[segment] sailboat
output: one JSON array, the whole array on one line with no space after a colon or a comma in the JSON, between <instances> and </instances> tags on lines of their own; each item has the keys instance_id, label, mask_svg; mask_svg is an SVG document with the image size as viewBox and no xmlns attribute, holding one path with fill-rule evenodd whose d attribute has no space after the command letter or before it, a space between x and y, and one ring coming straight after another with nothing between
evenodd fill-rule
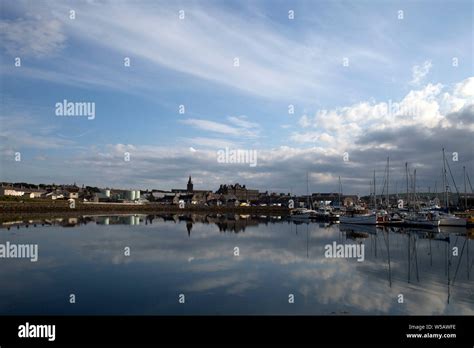
<instances>
[{"instance_id":1,"label":"sailboat","mask_svg":"<svg viewBox=\"0 0 474 348\"><path fill-rule=\"evenodd\" d=\"M467 219L459 217L449 213L449 193L448 188L449 188L447 175L446 168L446 163L451 174L451 170L449 167L449 163L446 161L444 148L442 149L443 155L443 181L445 188L445 206L446 212L438 211L432 211L432 213L436 215L439 220L439 226L451 226L466 227L467 223ZM453 177L453 182L456 187L456 185Z\"/></svg>"},{"instance_id":2,"label":"sailboat","mask_svg":"<svg viewBox=\"0 0 474 348\"><path fill-rule=\"evenodd\" d=\"M309 208L296 208L290 211L290 217L292 220L301 221L309 221L311 218L316 216L316 211L311 209L310 210L309 193L309 184L308 171L307 174L307 207Z\"/></svg>"},{"instance_id":3,"label":"sailboat","mask_svg":"<svg viewBox=\"0 0 474 348\"><path fill-rule=\"evenodd\" d=\"M417 206L416 185L416 169L414 170L413 187L413 191L414 205L415 211L407 213L403 217L404 221L404 225L413 227L432 228L439 226L440 222L436 215L431 212L423 211L416 211ZM407 194L408 192L408 168L406 163L407 183Z\"/></svg>"},{"instance_id":4,"label":"sailboat","mask_svg":"<svg viewBox=\"0 0 474 348\"><path fill-rule=\"evenodd\" d=\"M339 184L338 201L336 206L333 201L333 203L332 207L326 204L325 203L319 206L314 215L316 220L338 222L340 217L341 207L342 186L340 176L339 179Z\"/></svg>"},{"instance_id":5,"label":"sailboat","mask_svg":"<svg viewBox=\"0 0 474 348\"><path fill-rule=\"evenodd\" d=\"M378 211L378 216L377 220L379 225L389 225L394 226L398 225L403 224L404 221L401 215L397 212L393 212L391 209L392 207L390 201L389 187L390 177L390 161L388 156L387 158L386 173L384 190L386 190L386 203L387 211L381 210Z\"/></svg>"},{"instance_id":6,"label":"sailboat","mask_svg":"<svg viewBox=\"0 0 474 348\"><path fill-rule=\"evenodd\" d=\"M467 219L455 216L456 215L449 214L444 212L438 211L439 212L435 212L439 220L439 226L451 226L466 227L467 223Z\"/></svg>"},{"instance_id":7,"label":"sailboat","mask_svg":"<svg viewBox=\"0 0 474 348\"><path fill-rule=\"evenodd\" d=\"M404 216L404 225L412 227L434 228L440 226L440 220L436 216L429 212L413 212Z\"/></svg>"},{"instance_id":8,"label":"sailboat","mask_svg":"<svg viewBox=\"0 0 474 348\"><path fill-rule=\"evenodd\" d=\"M374 197L373 195L374 201L374 210L367 213L359 213L355 210L350 211L346 211L346 215L340 217L340 224L347 224L370 225L378 225L378 219L376 211L376 206L375 183L375 170L374 172Z\"/></svg>"}]
</instances>

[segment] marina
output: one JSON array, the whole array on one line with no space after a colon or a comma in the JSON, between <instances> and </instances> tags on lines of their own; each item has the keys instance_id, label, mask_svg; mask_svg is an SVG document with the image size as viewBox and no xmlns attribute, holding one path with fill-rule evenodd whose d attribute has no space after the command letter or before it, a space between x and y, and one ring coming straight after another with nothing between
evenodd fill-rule
<instances>
[{"instance_id":1,"label":"marina","mask_svg":"<svg viewBox=\"0 0 474 348\"><path fill-rule=\"evenodd\" d=\"M381 194L377 195L376 174L374 170L371 186L371 194L368 200L362 204L341 207L340 200L342 193L341 180L339 176L339 197L337 205L333 202L321 204L313 211L314 204L308 200L306 207L291 210L291 218L296 221L308 220L340 222L345 224L390 226L417 227L431 229L443 226L451 226L468 228L474 226L474 211L467 201L467 182L473 192L469 177L463 166L464 190L464 201L460 201L460 205L454 207L450 206L450 184L447 173L451 173L452 184L456 190L456 194L460 199L460 193L452 175L450 166L446 158L444 149L442 149L443 169L442 179L445 190L442 194L444 201L441 206L435 203L438 198L438 192L431 194L424 200L417 195L416 168L411 176L409 172L408 163L405 163L406 185L406 193L402 199L398 191L392 197L389 193L390 173L390 161L388 157L383 180L383 189Z\"/></svg>"}]
</instances>

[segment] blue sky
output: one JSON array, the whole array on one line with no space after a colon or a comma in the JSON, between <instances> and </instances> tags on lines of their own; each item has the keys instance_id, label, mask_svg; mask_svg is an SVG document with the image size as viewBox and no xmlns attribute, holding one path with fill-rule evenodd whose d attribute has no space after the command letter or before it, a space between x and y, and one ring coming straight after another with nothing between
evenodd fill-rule
<instances>
[{"instance_id":1,"label":"blue sky","mask_svg":"<svg viewBox=\"0 0 474 348\"><path fill-rule=\"evenodd\" d=\"M337 189L337 178L341 175L346 192L367 194L371 172L375 168L382 176L387 155L392 158L394 182L402 177L405 160L418 170L421 185L434 187L434 173L440 173L441 147L459 154L459 162L453 163L453 168L459 177L464 164L473 175L473 93L474 86L472 1L227 1L1 1L1 72L0 180L13 181L69 183L74 182L102 186L167 189L184 186L187 175L192 174L197 188L216 189L220 183L240 182L262 190L306 192L306 171L309 171L312 191L332 191ZM216 151L225 148L257 150L259 163L254 169L245 164L223 164L216 161ZM96 118L55 116L55 104L65 99L75 102L95 102ZM380 113L381 106L394 102L416 111L413 115ZM123 152L131 152L131 162L123 162ZM15 57L21 57L22 67L14 67ZM16 151L22 154L21 162L13 161ZM124 67L124 57L130 57L131 67ZM295 114L288 114L289 104L294 105ZM185 114L178 113L179 105L185 105ZM294 11L295 19L288 19L289 10ZM70 19L70 10L75 10L76 19ZM350 161L343 161L344 152L349 154ZM185 18L179 19L180 10L184 10ZM240 66L234 67L235 58L239 59Z\"/></svg>"}]
</instances>

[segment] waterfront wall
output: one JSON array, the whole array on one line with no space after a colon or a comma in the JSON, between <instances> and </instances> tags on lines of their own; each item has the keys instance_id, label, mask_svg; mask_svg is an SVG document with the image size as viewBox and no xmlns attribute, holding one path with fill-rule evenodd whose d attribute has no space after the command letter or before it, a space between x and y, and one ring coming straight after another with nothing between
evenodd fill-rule
<instances>
[{"instance_id":1,"label":"waterfront wall","mask_svg":"<svg viewBox=\"0 0 474 348\"><path fill-rule=\"evenodd\" d=\"M0 202L0 214L23 213L60 212L75 212L97 213L102 212L106 213L119 212L144 212L148 213L153 212L213 212L220 213L235 212L241 214L252 213L267 214L280 214L284 215L289 213L289 209L284 207L239 207L223 206L219 207L191 206L181 209L175 205L149 204L126 204L116 203L118 204L102 203L97 204L76 202L74 208L70 208L68 201L55 201L39 202L31 201L29 202Z\"/></svg>"}]
</instances>

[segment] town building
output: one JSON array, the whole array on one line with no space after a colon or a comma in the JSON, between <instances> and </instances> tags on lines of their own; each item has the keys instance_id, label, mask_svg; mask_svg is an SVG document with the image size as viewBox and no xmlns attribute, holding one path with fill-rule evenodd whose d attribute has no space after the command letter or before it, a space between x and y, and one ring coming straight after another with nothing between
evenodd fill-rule
<instances>
[{"instance_id":1,"label":"town building","mask_svg":"<svg viewBox=\"0 0 474 348\"><path fill-rule=\"evenodd\" d=\"M187 188L185 189L172 189L171 192L177 194L185 194L202 193L206 193L210 191L206 190L194 190L194 186L193 184L191 175L190 174L187 184Z\"/></svg>"},{"instance_id":2,"label":"town building","mask_svg":"<svg viewBox=\"0 0 474 348\"><path fill-rule=\"evenodd\" d=\"M26 189L24 195L25 197L32 198L40 198L45 196L46 192L45 190L35 189Z\"/></svg>"},{"instance_id":3,"label":"town building","mask_svg":"<svg viewBox=\"0 0 474 348\"><path fill-rule=\"evenodd\" d=\"M337 206L339 205L344 206L352 206L358 203L358 196L354 195L341 195L338 193L313 193L311 196L311 200L313 204L318 205L325 205L323 204Z\"/></svg>"},{"instance_id":4,"label":"town building","mask_svg":"<svg viewBox=\"0 0 474 348\"><path fill-rule=\"evenodd\" d=\"M245 185L241 185L237 183L234 185L220 185L220 186L216 193L223 195L231 195L235 196L237 200L242 201L252 201L256 202L259 198L259 191L252 189L247 189Z\"/></svg>"},{"instance_id":5,"label":"town building","mask_svg":"<svg viewBox=\"0 0 474 348\"><path fill-rule=\"evenodd\" d=\"M193 191L193 184L191 178L191 176L189 176L189 179L187 185L187 192L192 193Z\"/></svg>"},{"instance_id":6,"label":"town building","mask_svg":"<svg viewBox=\"0 0 474 348\"><path fill-rule=\"evenodd\" d=\"M173 189L170 191L174 193L189 194L194 192L194 189L191 176L190 175L187 184L187 188L185 189Z\"/></svg>"},{"instance_id":7,"label":"town building","mask_svg":"<svg viewBox=\"0 0 474 348\"><path fill-rule=\"evenodd\" d=\"M14 196L19 197L24 195L25 193L26 192L22 189L18 189L11 186L2 187L4 186L0 187L0 196Z\"/></svg>"}]
</instances>

